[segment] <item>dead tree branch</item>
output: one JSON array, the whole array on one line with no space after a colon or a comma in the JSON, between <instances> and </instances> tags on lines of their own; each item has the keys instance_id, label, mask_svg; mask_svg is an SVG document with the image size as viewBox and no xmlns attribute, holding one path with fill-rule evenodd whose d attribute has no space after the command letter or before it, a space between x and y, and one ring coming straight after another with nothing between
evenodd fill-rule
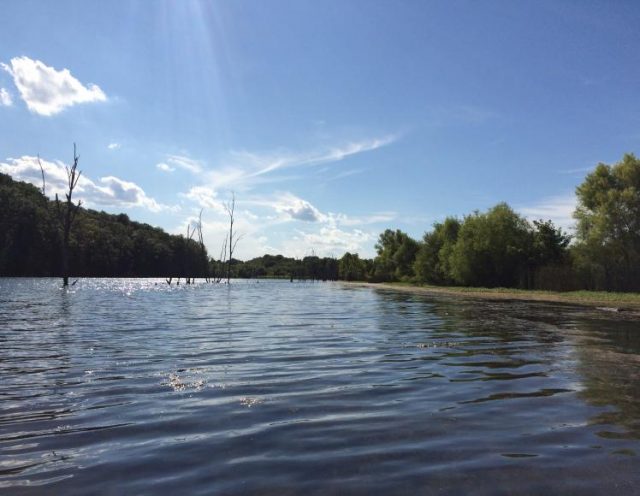
<instances>
[{"instance_id":1,"label":"dead tree branch","mask_svg":"<svg viewBox=\"0 0 640 496\"><path fill-rule=\"evenodd\" d=\"M71 230L76 218L76 216L82 204L81 200L75 205L72 199L73 193L81 176L81 171L77 170L79 158L76 151L76 145L74 142L73 163L71 166L65 166L67 177L68 188L65 194L66 200L63 205L56 193L55 199L57 216L60 227L63 233L62 256L62 264L63 286L68 286L69 282L69 243ZM44 171L40 163L41 170L43 177L43 191L45 188L44 175Z\"/></svg>"}]
</instances>

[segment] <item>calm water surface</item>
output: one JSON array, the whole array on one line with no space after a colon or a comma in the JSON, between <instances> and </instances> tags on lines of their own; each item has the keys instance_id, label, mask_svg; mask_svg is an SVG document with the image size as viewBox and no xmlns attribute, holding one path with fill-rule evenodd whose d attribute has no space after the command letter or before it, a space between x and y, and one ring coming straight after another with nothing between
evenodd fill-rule
<instances>
[{"instance_id":1,"label":"calm water surface","mask_svg":"<svg viewBox=\"0 0 640 496\"><path fill-rule=\"evenodd\" d=\"M168 286L160 280L82 280L67 292L60 289L58 280L0 279L0 494L507 494L640 494L640 322L632 317L562 305L426 297L329 283L237 282L231 285Z\"/></svg>"}]
</instances>

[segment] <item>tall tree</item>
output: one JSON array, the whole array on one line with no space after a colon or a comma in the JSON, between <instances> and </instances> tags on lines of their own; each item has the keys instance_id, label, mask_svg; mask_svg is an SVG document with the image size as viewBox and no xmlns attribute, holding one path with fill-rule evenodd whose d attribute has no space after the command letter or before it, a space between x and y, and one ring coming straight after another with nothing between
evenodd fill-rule
<instances>
[{"instance_id":1,"label":"tall tree","mask_svg":"<svg viewBox=\"0 0 640 496\"><path fill-rule=\"evenodd\" d=\"M610 290L640 290L640 160L632 154L625 154L622 160L613 166L600 163L576 190L578 204L574 216L577 220L577 241L576 251L579 265L589 272L595 286Z\"/></svg>"},{"instance_id":2,"label":"tall tree","mask_svg":"<svg viewBox=\"0 0 640 496\"><path fill-rule=\"evenodd\" d=\"M229 227L228 244L227 242L228 249L227 278L227 283L230 283L233 253L239 240L243 237L236 232L234 234L235 212L235 193L232 191L232 197L230 201L224 204L225 211L227 212L229 219Z\"/></svg>"},{"instance_id":3,"label":"tall tree","mask_svg":"<svg viewBox=\"0 0 640 496\"><path fill-rule=\"evenodd\" d=\"M413 266L419 246L417 242L401 230L394 230L388 229L379 235L378 241L375 246L378 255L374 262L374 279L379 280L390 280L407 278L413 276Z\"/></svg>"},{"instance_id":4,"label":"tall tree","mask_svg":"<svg viewBox=\"0 0 640 496\"><path fill-rule=\"evenodd\" d=\"M73 162L71 166L65 166L67 178L67 192L65 193L66 201L61 203L56 192L55 200L56 210L59 223L63 236L61 256L62 258L62 266L63 286L68 286L69 280L69 243L71 231L78 212L82 203L80 199L77 204L73 203L72 197L81 175L81 171L77 170L79 158L76 152L76 145L74 142ZM44 187L44 172L43 174L43 189Z\"/></svg>"}]
</instances>

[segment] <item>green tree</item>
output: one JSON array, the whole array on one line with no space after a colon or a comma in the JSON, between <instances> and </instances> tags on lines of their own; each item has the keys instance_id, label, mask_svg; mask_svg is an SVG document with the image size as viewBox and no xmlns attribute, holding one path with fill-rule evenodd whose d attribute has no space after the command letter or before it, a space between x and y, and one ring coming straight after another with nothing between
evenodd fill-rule
<instances>
[{"instance_id":1,"label":"green tree","mask_svg":"<svg viewBox=\"0 0 640 496\"><path fill-rule=\"evenodd\" d=\"M613 166L600 163L576 190L578 205L574 215L577 220L577 241L576 252L578 266L588 273L593 287L610 290L640 290L640 160L632 154L625 154L622 160Z\"/></svg>"},{"instance_id":2,"label":"green tree","mask_svg":"<svg viewBox=\"0 0 640 496\"><path fill-rule=\"evenodd\" d=\"M414 267L415 274L419 281L435 284L449 284L454 281L451 273L450 262L451 254L455 246L457 240L460 227L460 222L457 218L449 217L442 223L435 223L431 232L425 233L422 243L416 256Z\"/></svg>"},{"instance_id":3,"label":"green tree","mask_svg":"<svg viewBox=\"0 0 640 496\"><path fill-rule=\"evenodd\" d=\"M374 278L377 280L389 280L410 278L414 275L413 266L419 247L419 243L400 230L394 230L388 229L379 235L379 239L375 247L378 254L374 262Z\"/></svg>"},{"instance_id":4,"label":"green tree","mask_svg":"<svg viewBox=\"0 0 640 496\"><path fill-rule=\"evenodd\" d=\"M451 273L456 283L469 286L510 287L521 285L526 274L531 244L531 229L526 219L518 215L505 203L500 203L485 213L476 212L464 219L459 231L458 239L450 257Z\"/></svg>"},{"instance_id":5,"label":"green tree","mask_svg":"<svg viewBox=\"0 0 640 496\"><path fill-rule=\"evenodd\" d=\"M532 258L533 264L537 267L546 265L557 264L562 264L566 261L567 253L567 249L571 240L571 236L563 232L561 228L555 226L551 220L544 221L542 220L533 220L534 229L533 233Z\"/></svg>"},{"instance_id":6,"label":"green tree","mask_svg":"<svg viewBox=\"0 0 640 496\"><path fill-rule=\"evenodd\" d=\"M366 268L364 263L357 254L352 254L347 251L339 261L339 273L340 279L348 281L361 281L365 280Z\"/></svg>"}]
</instances>

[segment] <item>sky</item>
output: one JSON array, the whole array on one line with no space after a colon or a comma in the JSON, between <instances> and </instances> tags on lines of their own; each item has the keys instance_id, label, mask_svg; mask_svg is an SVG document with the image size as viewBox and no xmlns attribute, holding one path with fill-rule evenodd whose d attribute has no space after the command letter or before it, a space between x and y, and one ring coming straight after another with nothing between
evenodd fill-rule
<instances>
[{"instance_id":1,"label":"sky","mask_svg":"<svg viewBox=\"0 0 640 496\"><path fill-rule=\"evenodd\" d=\"M217 259L228 223L224 205L236 196L236 230L243 235L234 256L244 260L265 254L340 256L348 250L371 258L378 235L386 228L401 229L418 238L448 215L462 216L504 201L529 219L547 218L570 230L577 186L599 162L614 164L627 152L640 153L640 3L636 1L385 1L381 0L87 1L4 0L0 5L0 172L41 185L38 155L46 173L48 195L64 192L64 164L71 163L76 142L82 174L77 196L90 208L128 216L182 235L202 211L204 237L210 254Z\"/></svg>"}]
</instances>

